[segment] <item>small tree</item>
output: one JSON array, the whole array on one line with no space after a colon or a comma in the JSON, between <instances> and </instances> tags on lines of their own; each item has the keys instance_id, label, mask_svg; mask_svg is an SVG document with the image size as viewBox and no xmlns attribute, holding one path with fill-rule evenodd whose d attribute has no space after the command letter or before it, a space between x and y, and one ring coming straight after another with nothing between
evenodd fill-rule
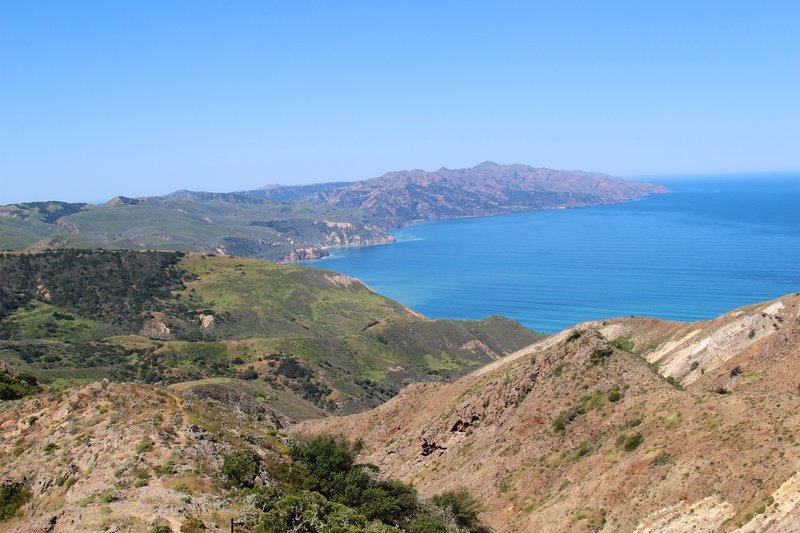
<instances>
[{"instance_id":1,"label":"small tree","mask_svg":"<svg viewBox=\"0 0 800 533\"><path fill-rule=\"evenodd\" d=\"M223 478L232 486L239 488L252 488L261 469L261 457L255 452L251 450L245 450L238 452L225 455L220 473Z\"/></svg>"}]
</instances>

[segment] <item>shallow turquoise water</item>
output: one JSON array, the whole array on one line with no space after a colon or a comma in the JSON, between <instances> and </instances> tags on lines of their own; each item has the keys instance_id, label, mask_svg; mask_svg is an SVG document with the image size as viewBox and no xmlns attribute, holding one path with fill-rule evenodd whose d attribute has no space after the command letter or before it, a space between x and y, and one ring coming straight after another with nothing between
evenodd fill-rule
<instances>
[{"instance_id":1,"label":"shallow turquoise water","mask_svg":"<svg viewBox=\"0 0 800 533\"><path fill-rule=\"evenodd\" d=\"M695 320L715 317L734 308L800 290L800 175L766 176L684 180L659 180L675 192L618 205L525 213L504 216L425 223L394 232L398 244L336 250L331 256L314 264L361 278L374 289L430 317L479 319L494 314L509 316L538 331L555 332L583 320L633 315L644 315L676 320Z\"/></svg>"}]
</instances>

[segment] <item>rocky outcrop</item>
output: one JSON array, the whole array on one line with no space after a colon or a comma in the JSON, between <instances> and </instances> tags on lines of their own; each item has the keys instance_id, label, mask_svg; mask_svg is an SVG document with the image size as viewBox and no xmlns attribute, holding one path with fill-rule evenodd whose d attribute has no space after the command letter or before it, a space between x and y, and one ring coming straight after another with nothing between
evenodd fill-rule
<instances>
[{"instance_id":1,"label":"rocky outcrop","mask_svg":"<svg viewBox=\"0 0 800 533\"><path fill-rule=\"evenodd\" d=\"M283 262L294 262L320 259L329 255L329 252L319 247L307 247L298 249L292 251L283 258Z\"/></svg>"}]
</instances>

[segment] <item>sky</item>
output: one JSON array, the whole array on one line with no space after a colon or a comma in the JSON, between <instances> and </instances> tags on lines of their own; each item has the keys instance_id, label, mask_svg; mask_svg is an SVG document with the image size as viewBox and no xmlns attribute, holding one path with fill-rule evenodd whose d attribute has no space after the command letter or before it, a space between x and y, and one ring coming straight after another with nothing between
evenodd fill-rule
<instances>
[{"instance_id":1,"label":"sky","mask_svg":"<svg viewBox=\"0 0 800 533\"><path fill-rule=\"evenodd\" d=\"M8 1L0 1L0 204L32 200L102 201L117 195L138 196L163 194L180 189L227 191L252 189L272 183L291 184L364 179L393 170L467 167L486 161L605 172L628 177L660 175L800 170L800 2L747 1L577 2L285 1Z\"/></svg>"}]
</instances>

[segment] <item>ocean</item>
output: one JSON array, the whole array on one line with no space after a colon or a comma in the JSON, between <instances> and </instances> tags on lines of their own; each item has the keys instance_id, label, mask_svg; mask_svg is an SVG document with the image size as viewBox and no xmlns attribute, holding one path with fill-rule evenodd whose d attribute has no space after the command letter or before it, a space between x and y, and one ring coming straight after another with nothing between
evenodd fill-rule
<instances>
[{"instance_id":1,"label":"ocean","mask_svg":"<svg viewBox=\"0 0 800 533\"><path fill-rule=\"evenodd\" d=\"M432 318L480 319L490 315L506 315L537 331L556 332L581 321L622 316L649 316L682 322L712 318L741 306L774 298L787 293L800 292L800 174L699 177L676 179L648 179L668 186L673 192L622 204L562 210L548 210L500 216L422 223L393 232L397 244L334 249L329 257L312 264L362 279L373 289Z\"/></svg>"}]
</instances>

